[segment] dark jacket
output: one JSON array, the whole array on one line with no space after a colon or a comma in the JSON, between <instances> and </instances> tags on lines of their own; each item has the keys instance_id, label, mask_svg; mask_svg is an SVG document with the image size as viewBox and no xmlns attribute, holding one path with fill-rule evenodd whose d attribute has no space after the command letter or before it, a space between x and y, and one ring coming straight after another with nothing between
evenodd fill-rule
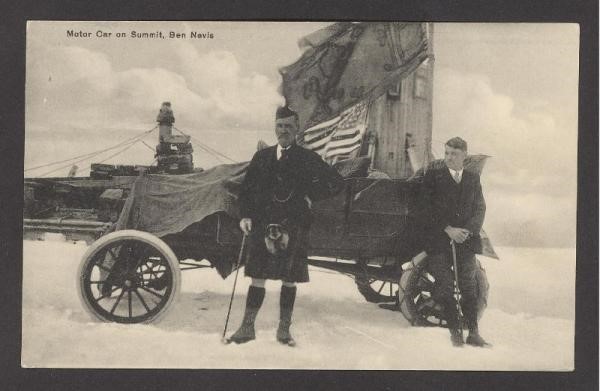
<instances>
[{"instance_id":1,"label":"dark jacket","mask_svg":"<svg viewBox=\"0 0 600 391\"><path fill-rule=\"evenodd\" d=\"M422 200L424 208L423 218L426 238L425 249L430 254L446 251L449 247L450 240L444 229L447 225L468 229L473 235L462 245L476 253L481 253L481 246L480 233L484 219L486 207L478 174L467 170L463 171L461 183L457 184L452 177L447 167L445 166L428 170L424 176L422 188Z\"/></svg>"},{"instance_id":2,"label":"dark jacket","mask_svg":"<svg viewBox=\"0 0 600 391\"><path fill-rule=\"evenodd\" d=\"M256 152L247 170L240 193L239 204L242 218L248 217L253 220L250 236L248 256L245 266L245 275L254 278L282 280L292 282L308 282L309 278L307 261L308 233L312 219L306 196L315 201L334 196L343 188L343 180L337 171L324 162L316 153L295 145L287 153L287 157L277 161L276 152L276 145ZM266 250L264 237L267 224L283 224L290 232L290 242L287 250L277 257Z\"/></svg>"},{"instance_id":3,"label":"dark jacket","mask_svg":"<svg viewBox=\"0 0 600 391\"><path fill-rule=\"evenodd\" d=\"M277 161L276 145L256 152L249 165L241 188L239 201L241 218L249 217L255 220L264 220L270 212L273 204L281 205L280 201L286 200L286 212L290 213L294 218L302 219L309 214L309 208L304 196L308 196L313 202L333 196L343 188L343 179L338 172L322 160L319 155L314 152L296 145L292 146L287 154L287 159Z\"/></svg>"}]
</instances>

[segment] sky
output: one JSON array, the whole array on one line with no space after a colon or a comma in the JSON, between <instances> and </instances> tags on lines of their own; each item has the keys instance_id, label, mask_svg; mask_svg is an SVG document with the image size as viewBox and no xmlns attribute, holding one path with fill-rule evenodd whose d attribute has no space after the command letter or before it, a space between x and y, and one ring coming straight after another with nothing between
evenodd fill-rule
<instances>
[{"instance_id":1,"label":"sky","mask_svg":"<svg viewBox=\"0 0 600 391\"><path fill-rule=\"evenodd\" d=\"M193 137L195 166L205 168L230 161L205 153L200 142L236 161L250 160L259 138L274 144L273 111L283 100L278 91L280 80L278 69L295 61L302 54L297 45L298 39L330 23L204 22L29 22L27 32L25 169L111 147L154 127L159 107L163 101L171 101L176 120L175 126ZM441 158L444 140L457 135L468 141L470 152L492 155L481 178L488 209L484 227L496 245L558 247L575 246L577 178L577 111L579 31L577 24L512 24L436 23L434 27L433 152ZM157 135L153 133L121 154L114 156L118 148L97 156L94 160L117 164L150 164ZM48 175L66 175L70 166L68 162L60 165L25 171L25 176L40 176L57 168L61 169ZM165 38L132 38L133 33L163 33ZM85 175L91 161L77 162L81 175ZM214 38L191 38L192 32L210 34ZM170 31L186 34L186 38L169 38ZM90 34L86 37L67 36L70 31Z\"/></svg>"}]
</instances>

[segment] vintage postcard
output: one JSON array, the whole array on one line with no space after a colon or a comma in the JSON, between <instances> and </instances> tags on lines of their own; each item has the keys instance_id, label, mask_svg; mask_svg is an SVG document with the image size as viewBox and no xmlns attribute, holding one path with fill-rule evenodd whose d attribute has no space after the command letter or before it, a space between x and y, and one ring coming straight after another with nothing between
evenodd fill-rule
<instances>
[{"instance_id":1,"label":"vintage postcard","mask_svg":"<svg viewBox=\"0 0 600 391\"><path fill-rule=\"evenodd\" d=\"M202 368L277 369L570 371L574 370L579 38L579 25L564 23L302 22L124 22L31 21L27 22L23 237L22 366L28 368Z\"/></svg>"}]
</instances>

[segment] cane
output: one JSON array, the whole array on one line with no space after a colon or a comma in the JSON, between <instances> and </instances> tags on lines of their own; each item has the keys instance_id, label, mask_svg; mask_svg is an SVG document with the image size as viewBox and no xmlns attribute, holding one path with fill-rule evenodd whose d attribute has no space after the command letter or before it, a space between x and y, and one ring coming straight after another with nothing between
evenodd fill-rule
<instances>
[{"instance_id":1,"label":"cane","mask_svg":"<svg viewBox=\"0 0 600 391\"><path fill-rule=\"evenodd\" d=\"M451 244L453 261L454 276L455 280L454 291L456 298L458 317L458 327L461 338L463 338L463 315L462 308L460 302L460 297L461 295L459 285L458 272L456 250L455 243L452 239L450 243Z\"/></svg>"},{"instance_id":2,"label":"cane","mask_svg":"<svg viewBox=\"0 0 600 391\"><path fill-rule=\"evenodd\" d=\"M230 300L225 324L221 341L222 343L226 344L227 342L225 337L228 325L232 304L236 287L237 281L240 265L244 252L246 243L247 235L248 234L244 233L239 254L236 265L236 272L234 280L234 283Z\"/></svg>"}]
</instances>

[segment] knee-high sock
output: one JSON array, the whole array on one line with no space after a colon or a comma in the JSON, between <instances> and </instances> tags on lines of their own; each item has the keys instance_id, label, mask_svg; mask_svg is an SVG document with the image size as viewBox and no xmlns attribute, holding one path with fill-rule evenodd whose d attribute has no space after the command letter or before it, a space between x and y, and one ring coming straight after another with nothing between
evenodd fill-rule
<instances>
[{"instance_id":1,"label":"knee-high sock","mask_svg":"<svg viewBox=\"0 0 600 391\"><path fill-rule=\"evenodd\" d=\"M288 327L291 322L291 319L296 296L297 288L295 287L282 286L280 294L280 326Z\"/></svg>"},{"instance_id":2,"label":"knee-high sock","mask_svg":"<svg viewBox=\"0 0 600 391\"><path fill-rule=\"evenodd\" d=\"M262 304L265 294L265 289L253 286L250 286L248 291L244 316L242 323L238 329L229 339L231 342L242 343L255 339L255 334L254 323L258 312Z\"/></svg>"},{"instance_id":3,"label":"knee-high sock","mask_svg":"<svg viewBox=\"0 0 600 391\"><path fill-rule=\"evenodd\" d=\"M262 305L264 299L265 293L265 288L257 287L251 285L248 290L246 301L245 315L244 316L243 324L252 324L253 326L258 311Z\"/></svg>"}]
</instances>

